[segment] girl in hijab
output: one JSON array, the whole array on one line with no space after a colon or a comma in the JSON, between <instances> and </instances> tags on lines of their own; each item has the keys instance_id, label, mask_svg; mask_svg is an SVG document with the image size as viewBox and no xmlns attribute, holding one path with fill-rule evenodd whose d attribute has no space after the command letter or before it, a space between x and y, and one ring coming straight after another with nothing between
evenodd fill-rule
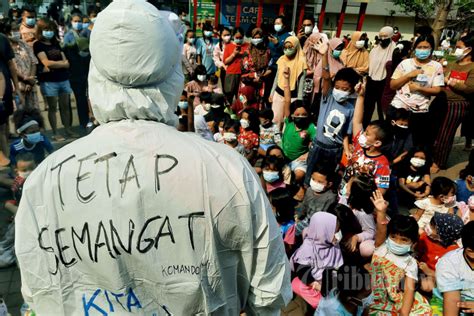
<instances>
[{"instance_id":1,"label":"girl in hijab","mask_svg":"<svg viewBox=\"0 0 474 316\"><path fill-rule=\"evenodd\" d=\"M340 58L344 46L343 41L339 38L332 38L329 42L328 59L331 78L333 78L340 69L345 68ZM314 70L314 92L315 94L320 92L321 81L322 75L322 59L320 59Z\"/></svg>"},{"instance_id":2,"label":"girl in hijab","mask_svg":"<svg viewBox=\"0 0 474 316\"><path fill-rule=\"evenodd\" d=\"M321 286L324 270L330 268L338 268L343 265L343 257L339 245L342 235L339 228L339 224L336 216L332 214L324 212L317 212L311 217L309 227L305 230L303 244L296 251L290 259L292 270L295 276L292 282L293 291L307 302L314 311L317 307L321 298Z\"/></svg>"},{"instance_id":3,"label":"girl in hijab","mask_svg":"<svg viewBox=\"0 0 474 316\"><path fill-rule=\"evenodd\" d=\"M351 40L349 44L342 52L340 59L345 67L350 67L357 71L361 75L366 75L369 69L369 54L365 47L365 41L362 37L362 32L357 31L352 34Z\"/></svg>"},{"instance_id":4,"label":"girl in hijab","mask_svg":"<svg viewBox=\"0 0 474 316\"><path fill-rule=\"evenodd\" d=\"M298 38L295 36L289 36L284 43L284 54L277 62L278 68L271 95L272 109L274 113L274 122L280 125L283 121L284 103L284 87L286 81L284 77L283 70L287 67L291 69L289 81L289 85L291 93L292 100L302 100L303 94L303 88L306 76L307 65L305 56L300 46Z\"/></svg>"},{"instance_id":5,"label":"girl in hijab","mask_svg":"<svg viewBox=\"0 0 474 316\"><path fill-rule=\"evenodd\" d=\"M369 55L369 67L366 90L371 92L366 96L364 106L364 118L363 122L364 126L367 126L371 120L375 108L375 104L377 104L377 111L379 120L384 118L382 107L382 96L384 89L386 77L387 75L385 66L388 61L392 59L392 55L396 45L391 39L394 33L393 28L389 26L384 26L379 33L380 44L372 49Z\"/></svg>"}]
</instances>

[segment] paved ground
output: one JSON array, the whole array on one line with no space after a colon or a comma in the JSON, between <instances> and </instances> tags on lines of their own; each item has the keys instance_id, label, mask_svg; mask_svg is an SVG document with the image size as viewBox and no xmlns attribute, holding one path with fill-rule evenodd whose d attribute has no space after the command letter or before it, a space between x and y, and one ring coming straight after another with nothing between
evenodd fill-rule
<instances>
[{"instance_id":1,"label":"paved ground","mask_svg":"<svg viewBox=\"0 0 474 316\"><path fill-rule=\"evenodd\" d=\"M3 298L7 304L9 312L12 316L20 315L20 308L23 302L20 289L21 285L20 274L16 265L11 266L11 267L0 269L0 298ZM460 171L466 164L468 157L468 153L463 151L463 140L457 137L455 145L449 159L448 165L451 167L447 170L441 171L436 176L445 176L452 179L456 179ZM7 226L11 221L11 215L3 208L4 200L11 199L9 190L0 189L0 240L1 240ZM74 118L74 126L78 125L77 120L77 114L74 108L73 110ZM72 140L61 143L55 143L55 148L59 148ZM47 123L46 111L42 113L45 118L45 122ZM51 136L48 125L46 135ZM75 132L80 133L80 128L76 127ZM60 121L58 115L58 123Z\"/></svg>"}]
</instances>

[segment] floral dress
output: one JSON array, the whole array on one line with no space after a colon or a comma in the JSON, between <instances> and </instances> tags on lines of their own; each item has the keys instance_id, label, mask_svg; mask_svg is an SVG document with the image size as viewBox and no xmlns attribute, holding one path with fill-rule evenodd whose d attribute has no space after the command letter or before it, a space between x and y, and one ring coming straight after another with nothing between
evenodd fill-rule
<instances>
[{"instance_id":1,"label":"floral dress","mask_svg":"<svg viewBox=\"0 0 474 316\"><path fill-rule=\"evenodd\" d=\"M17 41L12 41L12 47L15 54L14 62L15 62L18 73L21 77L28 77L30 76L33 65L38 64L38 61L31 47L27 45L24 41L21 40ZM20 81L19 83L20 92L24 98L25 102L23 106L26 108L35 108L39 109L39 100L38 96L35 85L30 91L26 92L26 84Z\"/></svg>"}]
</instances>

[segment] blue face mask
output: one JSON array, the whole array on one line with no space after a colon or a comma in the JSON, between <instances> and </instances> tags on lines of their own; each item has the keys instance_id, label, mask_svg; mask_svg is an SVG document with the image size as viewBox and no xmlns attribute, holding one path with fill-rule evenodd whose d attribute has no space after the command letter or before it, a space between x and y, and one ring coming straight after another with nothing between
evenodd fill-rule
<instances>
[{"instance_id":1,"label":"blue face mask","mask_svg":"<svg viewBox=\"0 0 474 316\"><path fill-rule=\"evenodd\" d=\"M83 23L82 25L83 29L87 29L90 25L90 23Z\"/></svg>"},{"instance_id":2,"label":"blue face mask","mask_svg":"<svg viewBox=\"0 0 474 316\"><path fill-rule=\"evenodd\" d=\"M339 58L342 52L341 50L333 50L333 54L332 54L334 58Z\"/></svg>"},{"instance_id":3,"label":"blue face mask","mask_svg":"<svg viewBox=\"0 0 474 316\"><path fill-rule=\"evenodd\" d=\"M26 134L25 137L27 142L31 144L36 144L40 142L41 140L41 133L39 132L35 132L37 133Z\"/></svg>"},{"instance_id":4,"label":"blue face mask","mask_svg":"<svg viewBox=\"0 0 474 316\"><path fill-rule=\"evenodd\" d=\"M265 181L269 183L273 183L279 180L280 178L279 172L277 171L263 171L263 177Z\"/></svg>"},{"instance_id":5,"label":"blue face mask","mask_svg":"<svg viewBox=\"0 0 474 316\"><path fill-rule=\"evenodd\" d=\"M415 51L415 55L418 59L423 60L425 60L431 56L431 50L429 49L416 49Z\"/></svg>"},{"instance_id":6,"label":"blue face mask","mask_svg":"<svg viewBox=\"0 0 474 316\"><path fill-rule=\"evenodd\" d=\"M72 27L73 29L78 31L82 30L83 26L84 25L80 22L72 22Z\"/></svg>"},{"instance_id":7,"label":"blue face mask","mask_svg":"<svg viewBox=\"0 0 474 316\"><path fill-rule=\"evenodd\" d=\"M25 20L26 25L31 27L35 26L36 22L36 19L34 18L26 18L26 22Z\"/></svg>"},{"instance_id":8,"label":"blue face mask","mask_svg":"<svg viewBox=\"0 0 474 316\"><path fill-rule=\"evenodd\" d=\"M207 37L211 37L213 33L212 31L204 31L204 36Z\"/></svg>"},{"instance_id":9,"label":"blue face mask","mask_svg":"<svg viewBox=\"0 0 474 316\"><path fill-rule=\"evenodd\" d=\"M186 110L188 107L188 102L186 101L179 101L178 105L180 109Z\"/></svg>"},{"instance_id":10,"label":"blue face mask","mask_svg":"<svg viewBox=\"0 0 474 316\"><path fill-rule=\"evenodd\" d=\"M405 245L404 245L397 243L390 238L388 238L387 241L387 247L389 251L396 255L402 256L408 254L411 250L411 244Z\"/></svg>"},{"instance_id":11,"label":"blue face mask","mask_svg":"<svg viewBox=\"0 0 474 316\"><path fill-rule=\"evenodd\" d=\"M48 31L44 30L43 32L42 30L42 35L44 38L49 40L53 38L54 36L54 31Z\"/></svg>"}]
</instances>

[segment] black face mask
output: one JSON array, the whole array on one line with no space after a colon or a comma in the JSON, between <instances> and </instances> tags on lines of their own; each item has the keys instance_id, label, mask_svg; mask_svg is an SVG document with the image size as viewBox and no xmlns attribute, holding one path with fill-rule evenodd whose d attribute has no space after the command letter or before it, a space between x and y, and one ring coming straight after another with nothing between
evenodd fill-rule
<instances>
[{"instance_id":1,"label":"black face mask","mask_svg":"<svg viewBox=\"0 0 474 316\"><path fill-rule=\"evenodd\" d=\"M405 138L410 132L408 128L402 128L398 126L395 125L393 129L394 134L398 137L401 138Z\"/></svg>"},{"instance_id":2,"label":"black face mask","mask_svg":"<svg viewBox=\"0 0 474 316\"><path fill-rule=\"evenodd\" d=\"M273 124L270 120L268 123L264 124L262 124L262 127L267 128L271 127Z\"/></svg>"},{"instance_id":3,"label":"black face mask","mask_svg":"<svg viewBox=\"0 0 474 316\"><path fill-rule=\"evenodd\" d=\"M293 120L297 128L298 127L300 129L306 129L309 125L309 118L307 118L297 117L293 119Z\"/></svg>"},{"instance_id":4,"label":"black face mask","mask_svg":"<svg viewBox=\"0 0 474 316\"><path fill-rule=\"evenodd\" d=\"M389 38L381 40L380 44L382 48L387 48L389 45L391 41L391 40L392 39Z\"/></svg>"}]
</instances>

